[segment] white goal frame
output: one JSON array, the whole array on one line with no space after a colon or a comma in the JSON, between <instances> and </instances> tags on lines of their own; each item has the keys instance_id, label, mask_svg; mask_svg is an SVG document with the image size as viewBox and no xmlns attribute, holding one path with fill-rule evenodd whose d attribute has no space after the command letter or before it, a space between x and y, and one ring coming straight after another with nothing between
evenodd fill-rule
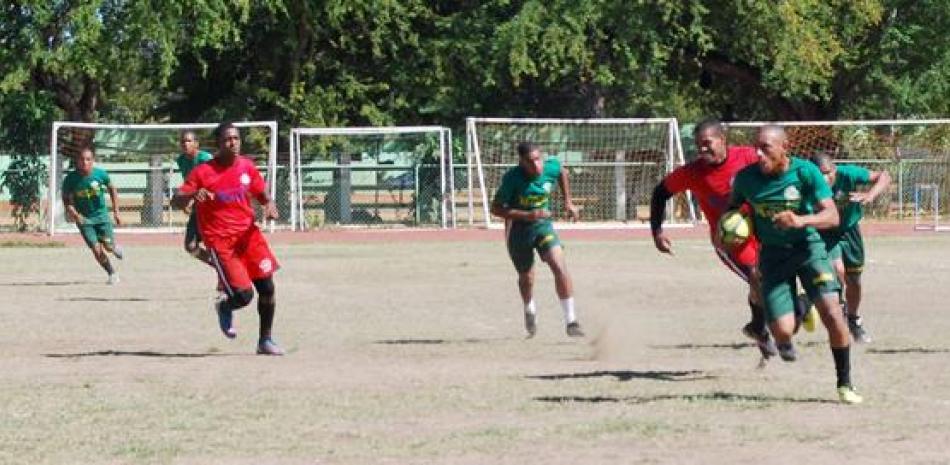
<instances>
[{"instance_id":1,"label":"white goal frame","mask_svg":"<svg viewBox=\"0 0 950 465\"><path fill-rule=\"evenodd\" d=\"M500 228L504 226L504 222L494 222L490 213L489 196L485 182L485 176L478 136L478 123L501 124L525 124L550 125L554 124L575 125L593 124L614 125L668 124L668 131L666 149L666 161L665 174L671 173L676 167L686 164L679 129L679 124L677 118L604 118L596 119L527 118L486 117L466 117L466 160L468 176L469 225L474 227L474 189L472 167L474 162L481 195L482 208L485 221L481 226L488 228ZM581 222L559 224L560 229L648 229L650 224L612 222L604 223L584 223L582 218ZM689 221L685 223L669 222L664 227L693 227L698 221L691 194L686 192ZM586 163L584 166L623 166L637 163L623 162L619 163Z\"/></svg>"},{"instance_id":2,"label":"white goal frame","mask_svg":"<svg viewBox=\"0 0 950 465\"><path fill-rule=\"evenodd\" d=\"M172 124L124 124L90 123L63 121L55 121L52 126L52 132L50 154L50 164L48 168L48 190L49 212L48 233L51 237L57 233L57 223L63 219L64 211L61 200L60 183L64 171L61 166L63 159L59 153L59 130L63 128L72 128L98 130L103 129L144 131L175 130L179 131L193 129L215 129L220 123ZM269 194L272 200L276 197L277 152L278 126L276 121L233 122L237 128L258 127L265 127L270 130L267 169L267 175ZM153 227L135 228L116 227L115 232L122 232L147 233L176 232L184 228ZM70 228L60 232L79 232L74 228ZM269 221L269 229L273 231L275 222Z\"/></svg>"},{"instance_id":3,"label":"white goal frame","mask_svg":"<svg viewBox=\"0 0 950 465\"><path fill-rule=\"evenodd\" d=\"M290 190L294 205L291 216L291 229L297 231L306 230L303 191L303 171L301 153L301 136L370 136L374 135L437 134L439 138L439 155L441 202L441 228L455 227L455 203L449 199L455 188L454 176L446 176L447 171L453 173L452 129L441 126L380 126L378 127L299 127L291 128L288 138L291 177Z\"/></svg>"}]
</instances>

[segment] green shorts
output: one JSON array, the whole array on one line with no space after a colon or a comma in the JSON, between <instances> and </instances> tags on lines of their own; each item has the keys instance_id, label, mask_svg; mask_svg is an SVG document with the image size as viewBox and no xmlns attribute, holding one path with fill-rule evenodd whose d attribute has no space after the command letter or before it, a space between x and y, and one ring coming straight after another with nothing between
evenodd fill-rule
<instances>
[{"instance_id":1,"label":"green shorts","mask_svg":"<svg viewBox=\"0 0 950 465\"><path fill-rule=\"evenodd\" d=\"M537 250L539 254L543 254L555 246L561 246L560 241L553 227L553 223L549 221L537 221L535 222L512 222L507 232L507 247L509 255L516 269L520 274L529 271L534 263L534 250Z\"/></svg>"},{"instance_id":2,"label":"green shorts","mask_svg":"<svg viewBox=\"0 0 950 465\"><path fill-rule=\"evenodd\" d=\"M828 257L823 241L808 241L787 248L764 246L761 250L759 266L762 277L762 293L768 322L774 321L794 310L795 286L795 277L800 280L809 298L813 301L818 300L822 295L840 292L840 287Z\"/></svg>"},{"instance_id":3,"label":"green shorts","mask_svg":"<svg viewBox=\"0 0 950 465\"><path fill-rule=\"evenodd\" d=\"M88 247L92 248L97 243L102 243L111 246L114 242L113 223L107 219L105 221L87 222L77 226L82 236Z\"/></svg>"},{"instance_id":4,"label":"green shorts","mask_svg":"<svg viewBox=\"0 0 950 465\"><path fill-rule=\"evenodd\" d=\"M843 261L845 268L847 274L859 274L863 272L865 257L863 241L859 226L855 226L839 234L831 236L823 236L828 252L829 258L833 261L839 259Z\"/></svg>"}]
</instances>

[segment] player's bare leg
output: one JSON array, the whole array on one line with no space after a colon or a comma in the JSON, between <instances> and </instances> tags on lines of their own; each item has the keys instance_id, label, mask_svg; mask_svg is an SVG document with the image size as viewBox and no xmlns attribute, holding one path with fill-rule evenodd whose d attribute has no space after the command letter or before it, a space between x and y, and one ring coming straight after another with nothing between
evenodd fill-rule
<instances>
[{"instance_id":1,"label":"player's bare leg","mask_svg":"<svg viewBox=\"0 0 950 465\"><path fill-rule=\"evenodd\" d=\"M544 262L548 264L554 276L556 289L564 314L567 335L574 337L583 337L584 334L577 320L574 308L573 289L572 279L567 271L564 257L563 250L560 246L554 246L545 252L541 257Z\"/></svg>"},{"instance_id":2,"label":"player's bare leg","mask_svg":"<svg viewBox=\"0 0 950 465\"><path fill-rule=\"evenodd\" d=\"M518 284L519 290L524 306L524 323L528 338L533 337L536 333L537 327L536 323L537 313L536 306L533 297L533 289L535 278L534 266L527 271L518 273Z\"/></svg>"},{"instance_id":3,"label":"player's bare leg","mask_svg":"<svg viewBox=\"0 0 950 465\"><path fill-rule=\"evenodd\" d=\"M95 258L100 265L108 274L108 284L118 284L119 279L106 253L106 250L102 243L96 243L91 249L92 252Z\"/></svg>"}]
</instances>

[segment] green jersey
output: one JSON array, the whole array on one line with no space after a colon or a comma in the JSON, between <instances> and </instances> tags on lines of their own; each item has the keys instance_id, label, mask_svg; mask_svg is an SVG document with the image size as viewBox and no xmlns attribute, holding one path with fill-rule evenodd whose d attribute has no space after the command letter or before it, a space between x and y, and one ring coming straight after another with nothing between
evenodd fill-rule
<instances>
[{"instance_id":1,"label":"green jersey","mask_svg":"<svg viewBox=\"0 0 950 465\"><path fill-rule=\"evenodd\" d=\"M865 185L870 183L870 171L865 168L853 165L838 165L834 184L831 188L834 200L838 209L840 218L840 226L828 232L839 232L847 230L856 226L863 216L862 203L850 201L850 193L856 190L858 186Z\"/></svg>"},{"instance_id":2,"label":"green jersey","mask_svg":"<svg viewBox=\"0 0 950 465\"><path fill-rule=\"evenodd\" d=\"M86 219L85 224L96 224L110 221L105 201L105 192L112 183L106 171L94 166L88 176L83 176L77 169L68 173L63 182L63 194L71 197L74 207Z\"/></svg>"},{"instance_id":3,"label":"green jersey","mask_svg":"<svg viewBox=\"0 0 950 465\"><path fill-rule=\"evenodd\" d=\"M197 166L213 159L213 156L208 152L199 150L193 159L185 154L180 154L175 160L184 180L186 179L192 170Z\"/></svg>"},{"instance_id":4,"label":"green jersey","mask_svg":"<svg viewBox=\"0 0 950 465\"><path fill-rule=\"evenodd\" d=\"M775 214L788 210L800 215L810 214L814 212L814 206L821 201L831 198L831 191L818 168L814 164L795 157L790 157L790 163L786 171L777 176L768 176L762 173L758 165L752 165L745 168L738 173L733 183L732 205L739 205L746 201L751 205L753 212L753 222L755 233L764 246L785 247L811 241L819 241L820 237L815 229L811 227L799 229L780 229L774 224L772 219Z\"/></svg>"},{"instance_id":5,"label":"green jersey","mask_svg":"<svg viewBox=\"0 0 950 465\"><path fill-rule=\"evenodd\" d=\"M529 179L521 166L517 166L510 169L504 174L502 181L494 196L493 204L500 205L506 208L529 211L539 209L549 209L551 194L557 184L561 170L561 163L557 158L549 157L544 162L541 174L533 179Z\"/></svg>"}]
</instances>

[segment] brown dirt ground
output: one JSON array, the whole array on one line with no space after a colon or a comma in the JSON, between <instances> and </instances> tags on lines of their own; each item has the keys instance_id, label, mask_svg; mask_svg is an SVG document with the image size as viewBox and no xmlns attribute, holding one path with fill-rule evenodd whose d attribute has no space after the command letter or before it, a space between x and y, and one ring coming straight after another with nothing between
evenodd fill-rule
<instances>
[{"instance_id":1,"label":"brown dirt ground","mask_svg":"<svg viewBox=\"0 0 950 465\"><path fill-rule=\"evenodd\" d=\"M591 336L583 341L565 338L549 272L539 269L537 293L541 315L539 336L525 341L514 278L497 231L403 231L280 233L270 236L283 267L278 276L277 339L290 353L279 359L253 356L257 316L251 307L238 314L239 338L230 342L219 335L210 306L214 286L210 271L181 252L174 235L122 235L128 258L117 264L124 282L111 288L76 236L56 236L66 248L3 248L0 288L5 294L0 310L5 336L0 342L0 463L363 464L685 463L706 464L775 463L950 464L950 342L946 303L950 297L950 235L910 232L907 225L867 227L869 256L864 311L875 342L853 349L854 377L867 402L857 407L835 403L833 368L824 330L800 335L801 361L756 369L757 353L737 331L747 317L742 283L715 261L701 229L674 232L676 256L657 255L644 231L567 231L563 234L581 318ZM39 236L1 236L0 240L47 241Z\"/></svg>"}]
</instances>

